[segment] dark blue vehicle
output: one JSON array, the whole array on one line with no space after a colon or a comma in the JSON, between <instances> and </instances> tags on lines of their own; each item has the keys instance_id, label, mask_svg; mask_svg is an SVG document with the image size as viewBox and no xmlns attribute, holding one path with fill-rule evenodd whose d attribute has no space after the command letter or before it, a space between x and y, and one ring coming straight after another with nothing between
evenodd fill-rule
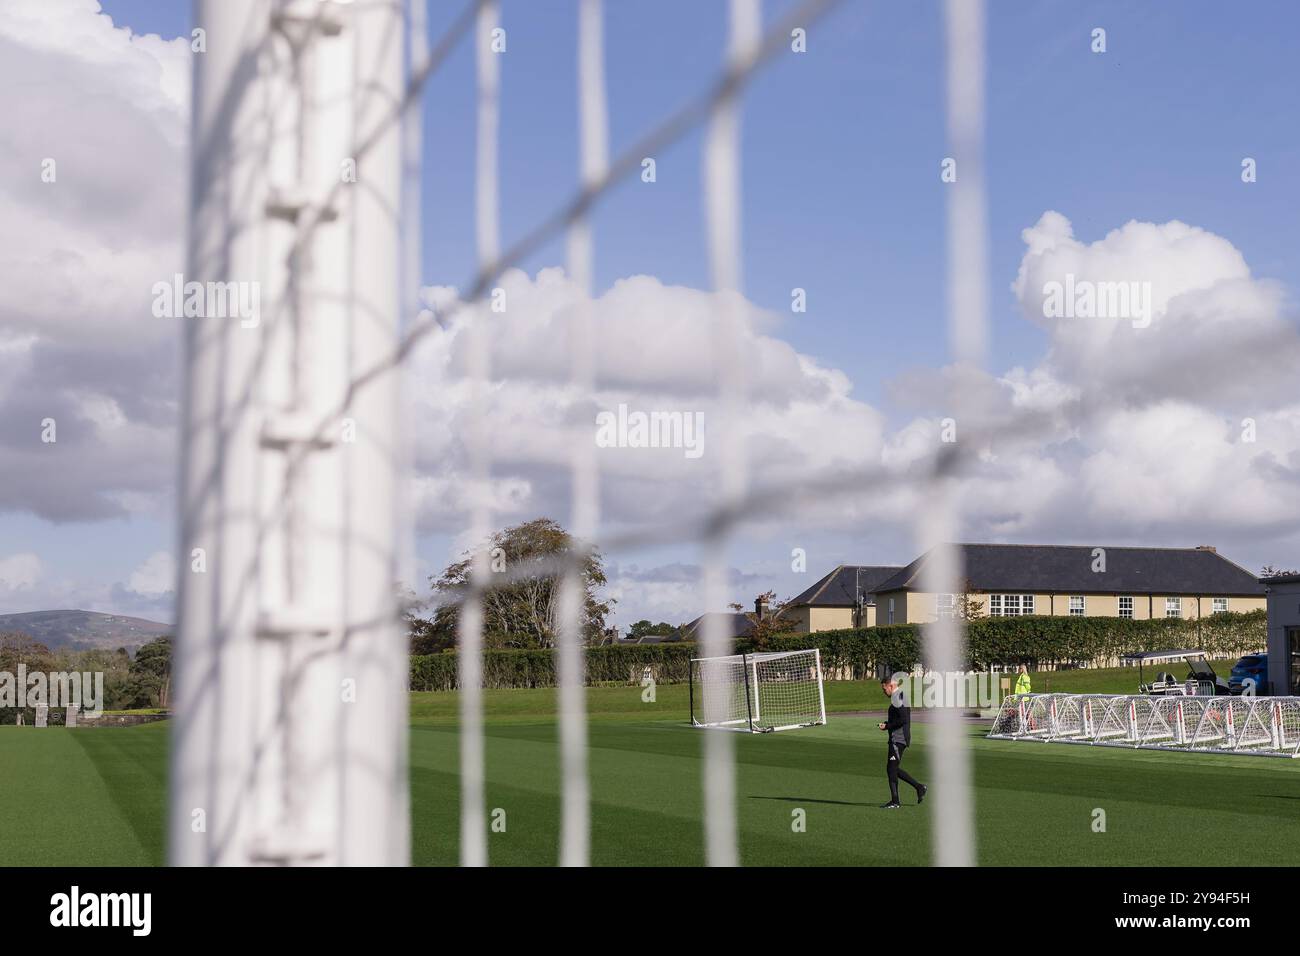
<instances>
[{"instance_id":1,"label":"dark blue vehicle","mask_svg":"<svg viewBox=\"0 0 1300 956\"><path fill-rule=\"evenodd\" d=\"M1267 674L1267 654L1253 654L1244 656L1234 665L1230 673L1229 682L1230 694L1241 696L1248 680L1253 681L1254 695L1265 695L1268 689Z\"/></svg>"}]
</instances>

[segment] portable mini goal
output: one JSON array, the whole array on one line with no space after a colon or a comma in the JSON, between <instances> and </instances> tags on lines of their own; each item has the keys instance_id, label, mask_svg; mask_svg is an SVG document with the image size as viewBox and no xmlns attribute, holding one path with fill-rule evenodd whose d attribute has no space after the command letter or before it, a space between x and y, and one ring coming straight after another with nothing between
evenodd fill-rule
<instances>
[{"instance_id":1,"label":"portable mini goal","mask_svg":"<svg viewBox=\"0 0 1300 956\"><path fill-rule=\"evenodd\" d=\"M1300 757L1300 697L1055 694L1010 695L1003 702L988 736L995 739L1027 740L1240 755Z\"/></svg>"},{"instance_id":2,"label":"portable mini goal","mask_svg":"<svg viewBox=\"0 0 1300 956\"><path fill-rule=\"evenodd\" d=\"M821 663L819 649L782 652L767 652L692 659L689 674L691 718L692 726L760 733L786 730L826 723Z\"/></svg>"}]
</instances>

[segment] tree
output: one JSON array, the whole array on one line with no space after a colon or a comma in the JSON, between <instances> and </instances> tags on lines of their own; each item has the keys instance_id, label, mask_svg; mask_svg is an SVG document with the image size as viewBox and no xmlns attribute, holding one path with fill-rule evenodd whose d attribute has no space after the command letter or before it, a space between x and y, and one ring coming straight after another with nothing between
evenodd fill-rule
<instances>
[{"instance_id":1,"label":"tree","mask_svg":"<svg viewBox=\"0 0 1300 956\"><path fill-rule=\"evenodd\" d=\"M0 672L13 675L10 679L15 682L14 690L17 691L16 682L20 666L25 666L27 672L52 672L55 658L50 649L24 632L0 633ZM6 724L13 723L16 719L17 708L10 706L0 706L0 721ZM26 719L30 721L33 714L27 714Z\"/></svg>"},{"instance_id":2,"label":"tree","mask_svg":"<svg viewBox=\"0 0 1300 956\"><path fill-rule=\"evenodd\" d=\"M672 625L662 621L654 625L649 620L643 619L632 624L628 631L628 638L637 639L646 636L672 636L678 629Z\"/></svg>"},{"instance_id":3,"label":"tree","mask_svg":"<svg viewBox=\"0 0 1300 956\"><path fill-rule=\"evenodd\" d=\"M977 620L985 616L985 602L973 588L968 578L964 583L962 591L954 595L954 615L958 620L967 621Z\"/></svg>"},{"instance_id":4,"label":"tree","mask_svg":"<svg viewBox=\"0 0 1300 956\"><path fill-rule=\"evenodd\" d=\"M410 655L422 655L438 653L455 645L454 627L445 635L435 628L435 620L426 616L430 602L419 598L411 589L398 586L398 596L409 644L408 651Z\"/></svg>"},{"instance_id":5,"label":"tree","mask_svg":"<svg viewBox=\"0 0 1300 956\"><path fill-rule=\"evenodd\" d=\"M605 631L605 620L615 603L612 599L600 600L596 592L607 583L600 552L582 545L553 520L540 518L494 533L482 547L488 553L493 575L508 573L509 579L499 584L489 583L482 595L485 646L510 647L554 647L559 628L560 566L566 555L580 555L579 578L584 594L580 618L584 643L599 644ZM446 568L438 578L430 578L437 606L431 619L411 617L412 644L430 652L454 646L461 607L470 583L474 554L469 552Z\"/></svg>"},{"instance_id":6,"label":"tree","mask_svg":"<svg viewBox=\"0 0 1300 956\"><path fill-rule=\"evenodd\" d=\"M763 607L767 609L766 613L760 615L754 611L745 611L744 606L738 603L732 603L729 607L736 612L742 612L751 625L750 636L755 646L759 648L766 646L770 639L776 635L789 632L792 624L781 617L789 601L778 601L774 590L770 590L757 596L753 606L757 606L761 602Z\"/></svg>"},{"instance_id":7,"label":"tree","mask_svg":"<svg viewBox=\"0 0 1300 956\"><path fill-rule=\"evenodd\" d=\"M125 707L130 708L167 708L170 702L170 691L172 644L171 637L161 637L147 643L139 648L129 667Z\"/></svg>"},{"instance_id":8,"label":"tree","mask_svg":"<svg viewBox=\"0 0 1300 956\"><path fill-rule=\"evenodd\" d=\"M25 665L27 670L47 672L53 670L54 656L50 648L24 633L16 632L0 633L0 671L16 673L19 665Z\"/></svg>"},{"instance_id":9,"label":"tree","mask_svg":"<svg viewBox=\"0 0 1300 956\"><path fill-rule=\"evenodd\" d=\"M1296 575L1300 573L1294 570L1288 570L1276 568L1271 565L1265 565L1261 572L1261 578L1265 578L1285 576Z\"/></svg>"}]
</instances>

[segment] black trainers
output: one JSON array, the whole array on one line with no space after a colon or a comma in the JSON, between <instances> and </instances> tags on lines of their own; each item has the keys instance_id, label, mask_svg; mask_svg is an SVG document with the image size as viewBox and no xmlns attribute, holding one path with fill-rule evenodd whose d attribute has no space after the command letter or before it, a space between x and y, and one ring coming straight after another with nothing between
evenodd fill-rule
<instances>
[{"instance_id":1,"label":"black trainers","mask_svg":"<svg viewBox=\"0 0 1300 956\"><path fill-rule=\"evenodd\" d=\"M928 786L924 785L920 785L917 791L918 805L922 803L928 791Z\"/></svg>"},{"instance_id":2,"label":"black trainers","mask_svg":"<svg viewBox=\"0 0 1300 956\"><path fill-rule=\"evenodd\" d=\"M901 807L901 803L892 800L885 804L881 805L881 809L895 809Z\"/></svg>"}]
</instances>

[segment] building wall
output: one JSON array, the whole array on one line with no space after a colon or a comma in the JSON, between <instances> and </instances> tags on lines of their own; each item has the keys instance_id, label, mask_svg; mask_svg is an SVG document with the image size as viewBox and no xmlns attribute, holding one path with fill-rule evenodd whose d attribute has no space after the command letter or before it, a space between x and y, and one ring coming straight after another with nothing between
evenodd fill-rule
<instances>
[{"instance_id":1,"label":"building wall","mask_svg":"<svg viewBox=\"0 0 1300 956\"><path fill-rule=\"evenodd\" d=\"M865 609L866 617L863 626L885 625L889 623L888 609L890 600L895 602L894 624L926 622L935 620L936 596L930 593L915 591L896 591L876 595L876 605ZM783 617L790 622L792 631L807 633L853 627L853 609L840 607L829 608L801 606L784 612ZM1035 614L1041 616L1069 616L1069 593L1041 592L1034 594ZM1085 616L1119 617L1119 595L1112 593L1085 593ZM1134 620L1165 617L1165 595L1132 595L1134 599ZM1267 601L1262 597L1229 597L1228 611L1245 612L1264 609ZM1192 621L1198 618L1198 597L1182 595L1182 617ZM1213 595L1199 596L1199 614L1208 617L1212 614ZM984 615L988 613L987 595L979 594L970 596L980 602Z\"/></svg>"},{"instance_id":2,"label":"building wall","mask_svg":"<svg viewBox=\"0 0 1300 956\"><path fill-rule=\"evenodd\" d=\"M853 627L853 609L837 607L815 607L810 609L811 613L811 629L813 632Z\"/></svg>"},{"instance_id":3,"label":"building wall","mask_svg":"<svg viewBox=\"0 0 1300 956\"><path fill-rule=\"evenodd\" d=\"M895 612L893 624L906 623L908 619L908 600L909 592L901 591L882 593L875 596L876 605L874 609L874 617L870 618L871 624L883 626L889 624L889 602L892 598L895 602Z\"/></svg>"},{"instance_id":4,"label":"building wall","mask_svg":"<svg viewBox=\"0 0 1300 956\"><path fill-rule=\"evenodd\" d=\"M804 605L784 610L781 615L782 619L788 622L790 631L800 633L811 633L811 608Z\"/></svg>"},{"instance_id":5,"label":"building wall","mask_svg":"<svg viewBox=\"0 0 1300 956\"><path fill-rule=\"evenodd\" d=\"M937 599L933 593L907 592L907 619L901 620L895 615L895 623L934 621L936 615ZM1079 596L1079 592L1034 592L1034 614L1040 616L1069 616L1069 596ZM1119 617L1119 595L1112 593L1084 593L1086 617ZM1148 595L1134 594L1133 620L1142 620L1166 617L1166 595ZM1169 595L1182 598L1181 618L1195 621L1200 616L1209 617L1212 613L1214 595L1190 596ZM1265 608L1266 602L1263 597L1241 597L1229 596L1228 611L1242 613ZM988 595L974 594L970 597L979 602L984 614L988 615ZM887 602L882 594L878 599L881 623L885 623ZM1004 593L1029 593L1013 591Z\"/></svg>"},{"instance_id":6,"label":"building wall","mask_svg":"<svg viewBox=\"0 0 1300 956\"><path fill-rule=\"evenodd\" d=\"M782 619L790 624L789 630L801 633L816 632L854 627L854 609L849 607L811 607L804 605L782 612ZM862 626L875 626L875 608L869 606L864 609L865 618Z\"/></svg>"},{"instance_id":7,"label":"building wall","mask_svg":"<svg viewBox=\"0 0 1300 956\"><path fill-rule=\"evenodd\" d=\"M893 591L882 594L876 594L875 616L871 620L871 624L878 624L882 627L890 623L889 616L889 601L894 600L894 624L906 624L911 619L908 614L915 613L920 610L920 605L914 605L915 610L911 610L911 600L914 596L913 592L901 591Z\"/></svg>"}]
</instances>

